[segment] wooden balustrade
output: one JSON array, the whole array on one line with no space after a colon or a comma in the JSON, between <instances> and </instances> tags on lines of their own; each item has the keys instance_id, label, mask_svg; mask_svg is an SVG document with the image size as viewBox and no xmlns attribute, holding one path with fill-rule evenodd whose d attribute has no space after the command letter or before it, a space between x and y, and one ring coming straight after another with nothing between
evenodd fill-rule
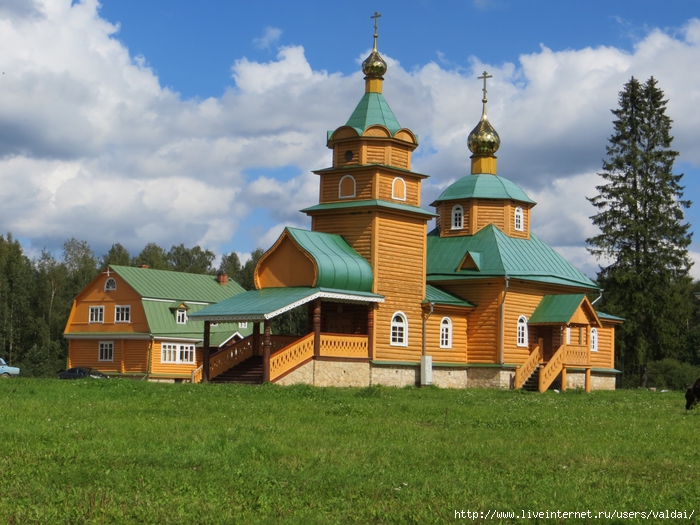
<instances>
[{"instance_id":1,"label":"wooden balustrade","mask_svg":"<svg viewBox=\"0 0 700 525\"><path fill-rule=\"evenodd\" d=\"M589 361L590 355L588 347L585 345L565 345L565 355L563 361L564 365L568 366L575 365L582 365L584 366L589 365Z\"/></svg>"},{"instance_id":2,"label":"wooden balustrade","mask_svg":"<svg viewBox=\"0 0 700 525\"><path fill-rule=\"evenodd\" d=\"M275 352L291 344L300 339L300 336L276 335L270 335L271 343L271 352Z\"/></svg>"},{"instance_id":3,"label":"wooden balustrade","mask_svg":"<svg viewBox=\"0 0 700 525\"><path fill-rule=\"evenodd\" d=\"M533 347L531 353L523 364L516 370L514 384L514 388L517 389L521 388L537 367L543 358L542 347L538 344Z\"/></svg>"},{"instance_id":4,"label":"wooden balustrade","mask_svg":"<svg viewBox=\"0 0 700 525\"><path fill-rule=\"evenodd\" d=\"M321 334L320 351L320 356L345 357L368 358L368 335L328 334Z\"/></svg>"},{"instance_id":5,"label":"wooden balustrade","mask_svg":"<svg viewBox=\"0 0 700 525\"><path fill-rule=\"evenodd\" d=\"M269 379L271 382L301 364L308 359L312 358L314 354L314 333L310 333L271 355L269 362Z\"/></svg>"},{"instance_id":6,"label":"wooden balustrade","mask_svg":"<svg viewBox=\"0 0 700 525\"><path fill-rule=\"evenodd\" d=\"M560 346L545 367L541 368L539 374L539 383L538 388L539 392L543 392L547 390L550 385L554 381L561 371L563 367L563 361L565 353L565 346Z\"/></svg>"},{"instance_id":7,"label":"wooden balustrade","mask_svg":"<svg viewBox=\"0 0 700 525\"><path fill-rule=\"evenodd\" d=\"M210 380L233 367L253 355L253 336L251 335L224 349L210 356L209 378Z\"/></svg>"},{"instance_id":8,"label":"wooden balustrade","mask_svg":"<svg viewBox=\"0 0 700 525\"><path fill-rule=\"evenodd\" d=\"M196 384L194 383L199 383L202 381L202 377L203 365L196 369L191 371L191 383Z\"/></svg>"}]
</instances>

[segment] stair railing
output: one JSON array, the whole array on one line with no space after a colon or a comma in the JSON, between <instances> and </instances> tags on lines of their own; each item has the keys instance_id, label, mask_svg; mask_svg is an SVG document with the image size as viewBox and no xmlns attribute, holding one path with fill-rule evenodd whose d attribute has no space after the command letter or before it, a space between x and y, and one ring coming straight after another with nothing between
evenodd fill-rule
<instances>
[{"instance_id":1,"label":"stair railing","mask_svg":"<svg viewBox=\"0 0 700 525\"><path fill-rule=\"evenodd\" d=\"M539 365L543 358L542 347L541 342L533 347L531 353L523 364L519 367L516 370L514 382L514 388L517 389L521 388Z\"/></svg>"},{"instance_id":2,"label":"stair railing","mask_svg":"<svg viewBox=\"0 0 700 525\"><path fill-rule=\"evenodd\" d=\"M312 332L294 342L271 355L269 361L269 379L272 383L278 378L304 363L306 361L313 358L314 352L314 333Z\"/></svg>"},{"instance_id":3,"label":"stair railing","mask_svg":"<svg viewBox=\"0 0 700 525\"><path fill-rule=\"evenodd\" d=\"M564 361L566 354L566 344L559 347L546 366L540 370L538 390L542 392L546 391L562 370L564 365Z\"/></svg>"},{"instance_id":4,"label":"stair railing","mask_svg":"<svg viewBox=\"0 0 700 525\"><path fill-rule=\"evenodd\" d=\"M209 380L214 378L253 355L253 336L251 335L224 349L210 356L209 376Z\"/></svg>"},{"instance_id":5,"label":"stair railing","mask_svg":"<svg viewBox=\"0 0 700 525\"><path fill-rule=\"evenodd\" d=\"M191 371L191 383L195 384L196 383L202 382L202 378L203 364L196 369Z\"/></svg>"}]
</instances>

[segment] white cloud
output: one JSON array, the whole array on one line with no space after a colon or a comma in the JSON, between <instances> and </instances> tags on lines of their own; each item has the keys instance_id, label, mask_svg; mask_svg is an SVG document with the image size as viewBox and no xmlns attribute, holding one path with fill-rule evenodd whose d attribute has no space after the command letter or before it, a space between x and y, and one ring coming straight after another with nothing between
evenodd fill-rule
<instances>
[{"instance_id":1,"label":"white cloud","mask_svg":"<svg viewBox=\"0 0 700 525\"><path fill-rule=\"evenodd\" d=\"M254 39L253 43L257 48L262 49L270 49L270 47L276 44L281 36L282 30L278 28L270 27L269 26L265 28L264 36Z\"/></svg>"}]
</instances>

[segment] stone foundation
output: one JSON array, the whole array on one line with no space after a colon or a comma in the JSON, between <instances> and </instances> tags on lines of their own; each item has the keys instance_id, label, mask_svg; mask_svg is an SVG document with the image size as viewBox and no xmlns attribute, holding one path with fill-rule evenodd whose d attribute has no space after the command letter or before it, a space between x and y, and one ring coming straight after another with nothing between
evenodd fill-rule
<instances>
[{"instance_id":1,"label":"stone foundation","mask_svg":"<svg viewBox=\"0 0 700 525\"><path fill-rule=\"evenodd\" d=\"M371 367L371 385L377 384L385 386L393 386L397 387L412 386L420 385L420 369L419 365L414 366L402 365L373 365Z\"/></svg>"},{"instance_id":2,"label":"stone foundation","mask_svg":"<svg viewBox=\"0 0 700 525\"><path fill-rule=\"evenodd\" d=\"M615 390L616 383L616 379L614 375L594 372L591 372L591 390ZM570 371L568 369L566 374L567 380L567 389L585 388L585 372L581 371Z\"/></svg>"},{"instance_id":3,"label":"stone foundation","mask_svg":"<svg viewBox=\"0 0 700 525\"><path fill-rule=\"evenodd\" d=\"M442 388L468 388L468 372L467 368L445 367L433 367L432 376L432 385Z\"/></svg>"},{"instance_id":4,"label":"stone foundation","mask_svg":"<svg viewBox=\"0 0 700 525\"><path fill-rule=\"evenodd\" d=\"M351 362L333 361L317 360L312 362L315 366L314 371L313 385L318 386L351 387L365 387L370 386L370 362Z\"/></svg>"},{"instance_id":5,"label":"stone foundation","mask_svg":"<svg viewBox=\"0 0 700 525\"><path fill-rule=\"evenodd\" d=\"M297 384L307 384L314 385L314 367L315 361L312 360L276 381L276 384L287 386Z\"/></svg>"},{"instance_id":6,"label":"stone foundation","mask_svg":"<svg viewBox=\"0 0 700 525\"><path fill-rule=\"evenodd\" d=\"M472 388L491 388L510 389L515 370L509 369L503 369L495 367L472 367L468 369L468 378L467 387Z\"/></svg>"}]
</instances>

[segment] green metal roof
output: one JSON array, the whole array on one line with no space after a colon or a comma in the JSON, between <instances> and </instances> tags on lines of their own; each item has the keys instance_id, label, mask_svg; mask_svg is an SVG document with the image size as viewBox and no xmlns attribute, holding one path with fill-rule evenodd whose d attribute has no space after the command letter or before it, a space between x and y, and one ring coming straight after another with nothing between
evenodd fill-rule
<instances>
[{"instance_id":1,"label":"green metal roof","mask_svg":"<svg viewBox=\"0 0 700 525\"><path fill-rule=\"evenodd\" d=\"M341 167L343 172L351 172L355 170L362 170L374 166L382 166L383 169L387 171L394 171L403 174L408 174L425 180L431 176L400 167L381 163L367 163L365 164L360 164L345 166ZM318 174L329 172L339 171L339 167L328 167L312 171L313 173Z\"/></svg>"},{"instance_id":2,"label":"green metal roof","mask_svg":"<svg viewBox=\"0 0 700 525\"><path fill-rule=\"evenodd\" d=\"M340 235L305 230L294 228L286 228L286 230L298 245L312 257L316 263L318 274L316 282L317 287L370 292L373 284L373 273L369 263L351 247L347 243Z\"/></svg>"},{"instance_id":3,"label":"green metal roof","mask_svg":"<svg viewBox=\"0 0 700 525\"><path fill-rule=\"evenodd\" d=\"M143 300L142 303L151 333L156 337L178 337L196 339L202 339L204 331L204 322L191 316L195 313L208 306L200 304L188 304L187 316L188 318L186 324L177 324L176 319L176 310L171 303L156 301ZM237 332L244 337L252 333L252 326L243 327L227 325L210 326L211 344L217 346L227 340Z\"/></svg>"},{"instance_id":4,"label":"green metal roof","mask_svg":"<svg viewBox=\"0 0 700 525\"><path fill-rule=\"evenodd\" d=\"M565 324L570 321L574 314L581 304L584 299L584 294L574 294L572 295L550 295L544 296L528 321L529 324L546 323L550 323Z\"/></svg>"},{"instance_id":5,"label":"green metal roof","mask_svg":"<svg viewBox=\"0 0 700 525\"><path fill-rule=\"evenodd\" d=\"M383 302L383 296L378 295L367 292L342 290L314 287L280 287L278 288L267 288L245 292L220 303L209 306L192 314L191 318L206 320L242 320L259 321L269 319L318 298L340 301L365 303L372 302Z\"/></svg>"},{"instance_id":6,"label":"green metal roof","mask_svg":"<svg viewBox=\"0 0 700 525\"><path fill-rule=\"evenodd\" d=\"M533 234L527 239L512 238L506 235L491 223L490 224L471 236L462 236L441 238L437 229L428 234L427 281L433 283L443 281L447 281L496 277L508 277L538 282L567 285L597 290L596 284ZM467 252L479 254L479 268L459 270L461 263Z\"/></svg>"},{"instance_id":7,"label":"green metal roof","mask_svg":"<svg viewBox=\"0 0 700 525\"><path fill-rule=\"evenodd\" d=\"M523 190L514 183L507 179L491 174L476 174L462 177L446 189L435 201L435 203L443 201L473 198L490 199L506 199L533 204L537 204L525 194Z\"/></svg>"},{"instance_id":8,"label":"green metal roof","mask_svg":"<svg viewBox=\"0 0 700 525\"><path fill-rule=\"evenodd\" d=\"M401 204L388 201L374 199L372 200L357 200L320 204L300 210L307 213L317 211L344 209L348 209L364 207L377 207L381 208L408 212L425 216L431 218L439 216L416 206Z\"/></svg>"},{"instance_id":9,"label":"green metal roof","mask_svg":"<svg viewBox=\"0 0 700 525\"><path fill-rule=\"evenodd\" d=\"M110 270L117 274L142 297L173 300L174 301L192 301L212 303L221 301L244 291L242 287L231 279L226 285L221 285L216 281L216 277L211 275L195 274L171 271L122 266L110 266Z\"/></svg>"},{"instance_id":10,"label":"green metal roof","mask_svg":"<svg viewBox=\"0 0 700 525\"><path fill-rule=\"evenodd\" d=\"M475 307L476 305L457 296L430 285L426 285L426 297L423 302L426 303L426 302L443 305L467 307Z\"/></svg>"},{"instance_id":11,"label":"green metal roof","mask_svg":"<svg viewBox=\"0 0 700 525\"><path fill-rule=\"evenodd\" d=\"M596 311L596 313L601 320L607 320L620 322L624 322L625 320L624 318L618 317L613 315L598 311Z\"/></svg>"},{"instance_id":12,"label":"green metal roof","mask_svg":"<svg viewBox=\"0 0 700 525\"><path fill-rule=\"evenodd\" d=\"M385 99L381 93L365 93L345 125L355 128L360 136L370 126L379 124L388 128L393 136L401 127Z\"/></svg>"}]
</instances>

